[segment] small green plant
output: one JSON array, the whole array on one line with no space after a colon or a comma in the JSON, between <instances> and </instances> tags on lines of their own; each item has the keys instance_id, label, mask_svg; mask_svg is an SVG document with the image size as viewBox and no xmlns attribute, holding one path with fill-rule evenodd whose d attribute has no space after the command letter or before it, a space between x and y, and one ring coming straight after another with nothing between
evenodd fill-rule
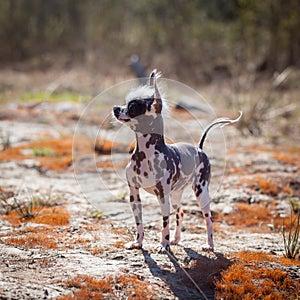
<instances>
[{"instance_id":1,"label":"small green plant","mask_svg":"<svg viewBox=\"0 0 300 300\"><path fill-rule=\"evenodd\" d=\"M21 219L25 219L27 220L32 219L40 212L34 211L33 207L34 209L33 201L19 201L15 196L14 198L14 204L16 212L19 214Z\"/></svg>"},{"instance_id":2,"label":"small green plant","mask_svg":"<svg viewBox=\"0 0 300 300\"><path fill-rule=\"evenodd\" d=\"M49 148L33 148L32 151L34 156L42 156L53 157L54 155L53 151Z\"/></svg>"},{"instance_id":3,"label":"small green plant","mask_svg":"<svg viewBox=\"0 0 300 300\"><path fill-rule=\"evenodd\" d=\"M21 219L29 220L34 218L38 215L42 208L41 206L37 208L36 203L33 196L31 192L28 188L25 188L25 190L27 197L23 199L20 199L20 195L21 189L19 191L13 198L12 210L15 210L19 215Z\"/></svg>"},{"instance_id":4,"label":"small green plant","mask_svg":"<svg viewBox=\"0 0 300 300\"><path fill-rule=\"evenodd\" d=\"M97 219L101 219L103 216L103 212L98 210L94 211L93 211L88 215L92 218Z\"/></svg>"},{"instance_id":5,"label":"small green plant","mask_svg":"<svg viewBox=\"0 0 300 300\"><path fill-rule=\"evenodd\" d=\"M287 258L294 259L296 258L300 251L299 237L300 229L300 204L295 201L290 200L291 211L290 214L290 224L288 232L287 231L285 227L283 225L283 233L284 247L285 255Z\"/></svg>"},{"instance_id":6,"label":"small green plant","mask_svg":"<svg viewBox=\"0 0 300 300\"><path fill-rule=\"evenodd\" d=\"M53 193L53 186L50 186L48 190L42 194L41 193L37 193L33 195L32 195L31 199L33 203L34 206L39 207L48 207L57 206L59 203L61 199L61 196L58 195Z\"/></svg>"}]
</instances>

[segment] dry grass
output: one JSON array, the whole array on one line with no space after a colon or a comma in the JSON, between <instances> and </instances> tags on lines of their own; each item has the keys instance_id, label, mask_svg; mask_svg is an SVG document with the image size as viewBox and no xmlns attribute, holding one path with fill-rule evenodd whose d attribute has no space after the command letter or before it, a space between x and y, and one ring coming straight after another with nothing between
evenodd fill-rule
<instances>
[{"instance_id":1,"label":"dry grass","mask_svg":"<svg viewBox=\"0 0 300 300\"><path fill-rule=\"evenodd\" d=\"M17 247L22 247L26 249L37 248L35 247L46 249L57 249L57 244L52 234L50 235L43 231L41 232L30 232L26 234L23 236L16 237L12 237L5 239L5 244L10 245Z\"/></svg>"},{"instance_id":2,"label":"dry grass","mask_svg":"<svg viewBox=\"0 0 300 300\"><path fill-rule=\"evenodd\" d=\"M283 224L288 224L284 227L289 230L290 224L286 222L290 219L287 216L283 217L279 214L274 203L266 203L262 202L258 204L256 203L252 204L242 203L236 203L234 208L234 212L227 215L222 216L223 221L230 226L234 226L235 229L246 230L250 232L262 233L266 232L270 232L271 229L277 232L281 232ZM214 225L218 227L218 224Z\"/></svg>"},{"instance_id":3,"label":"dry grass","mask_svg":"<svg viewBox=\"0 0 300 300\"><path fill-rule=\"evenodd\" d=\"M263 176L262 174L257 176L250 176L252 177L246 176L241 178L238 182L239 186L241 184L250 188L254 191L258 191L263 194L275 197L280 194L300 196L300 182L295 178L289 176L285 177L279 177L273 178L268 175Z\"/></svg>"},{"instance_id":4,"label":"dry grass","mask_svg":"<svg viewBox=\"0 0 300 300\"><path fill-rule=\"evenodd\" d=\"M233 213L224 216L223 218L228 225L233 226L239 229L248 229L252 231L261 232L268 230L268 224L273 224L274 218L269 207L267 205L259 204L254 204L238 203L235 205L235 209Z\"/></svg>"},{"instance_id":5,"label":"dry grass","mask_svg":"<svg viewBox=\"0 0 300 300\"><path fill-rule=\"evenodd\" d=\"M235 253L234 252L233 257L237 258L249 263L256 262L273 262L286 266L292 266L292 265L296 266L300 266L300 261L298 260L291 259L284 257L285 256L280 257L270 254L263 252L244 251L240 251L240 252Z\"/></svg>"},{"instance_id":6,"label":"dry grass","mask_svg":"<svg viewBox=\"0 0 300 300\"><path fill-rule=\"evenodd\" d=\"M300 149L296 147L289 147L285 149L280 149L275 153L273 155L274 158L279 161L287 164L295 166L299 168L300 168L299 151Z\"/></svg>"},{"instance_id":7,"label":"dry grass","mask_svg":"<svg viewBox=\"0 0 300 300\"><path fill-rule=\"evenodd\" d=\"M69 223L69 219L70 215L69 213L65 208L56 206L54 207L33 207L33 212L37 211L39 213L32 218L28 220L29 219L22 219L17 211L13 210L9 212L5 215L3 215L3 218L7 220L14 226L18 226L22 223L30 221L31 222L35 223L48 225L53 226L61 226L68 225Z\"/></svg>"},{"instance_id":8,"label":"dry grass","mask_svg":"<svg viewBox=\"0 0 300 300\"><path fill-rule=\"evenodd\" d=\"M148 283L145 282L134 275L122 275L114 277L110 276L104 279L98 279L88 275L77 275L76 277L68 280L66 284L66 288L72 288L73 292L73 295L68 295L62 296L58 298L59 300L76 299L118 299L122 294L122 298L131 300L133 299L137 300L152 299L154 298L154 294L149 287Z\"/></svg>"},{"instance_id":9,"label":"dry grass","mask_svg":"<svg viewBox=\"0 0 300 300\"><path fill-rule=\"evenodd\" d=\"M245 184L254 190L258 190L261 192L260 193L269 195L274 196L278 195L278 194L280 190L279 184L276 182L271 178L266 178L262 176L255 176L250 178L246 177L247 178L243 178L238 182L241 184Z\"/></svg>"},{"instance_id":10,"label":"dry grass","mask_svg":"<svg viewBox=\"0 0 300 300\"><path fill-rule=\"evenodd\" d=\"M110 293L113 291L111 286L112 282L112 278L102 279L97 279L91 276L87 275L78 275L77 277L68 280L66 284L66 288L74 288L73 295L67 295L57 298L61 300L74 299L103 299L104 294Z\"/></svg>"},{"instance_id":11,"label":"dry grass","mask_svg":"<svg viewBox=\"0 0 300 300\"><path fill-rule=\"evenodd\" d=\"M274 196L278 195L279 191L279 187L277 183L270 178L267 178L267 179L260 176L258 176L255 180L257 185L258 185L262 194L272 195Z\"/></svg>"},{"instance_id":12,"label":"dry grass","mask_svg":"<svg viewBox=\"0 0 300 300\"><path fill-rule=\"evenodd\" d=\"M73 136L60 139L50 139L30 142L22 146L12 147L1 152L0 162L5 161L17 160L34 159L38 161L42 170L51 170L59 172L65 171L67 169L72 165L72 156ZM83 137L76 137L76 140L74 144L74 149L82 155L91 154L95 151L100 155L111 154L112 150L119 152L124 152L128 153L129 149L127 145L118 144L108 140L97 140L94 146L91 140ZM97 167L104 168L121 168L126 167L127 161L118 163L106 160L108 161L97 162Z\"/></svg>"},{"instance_id":13,"label":"dry grass","mask_svg":"<svg viewBox=\"0 0 300 300\"><path fill-rule=\"evenodd\" d=\"M216 299L231 299L229 300L240 299L297 299L299 295L298 293L300 286L299 281L290 277L287 273L278 266L267 262L274 260L264 253L242 252L237 255L236 260L229 268L222 272L220 280L216 281Z\"/></svg>"},{"instance_id":14,"label":"dry grass","mask_svg":"<svg viewBox=\"0 0 300 300\"><path fill-rule=\"evenodd\" d=\"M38 160L42 169L52 170L57 171L63 171L67 169L72 163L72 149L73 137L68 137L63 139L52 139L37 141L30 142L25 145L14 147L1 152L0 161L22 160L29 159L34 159Z\"/></svg>"}]
</instances>

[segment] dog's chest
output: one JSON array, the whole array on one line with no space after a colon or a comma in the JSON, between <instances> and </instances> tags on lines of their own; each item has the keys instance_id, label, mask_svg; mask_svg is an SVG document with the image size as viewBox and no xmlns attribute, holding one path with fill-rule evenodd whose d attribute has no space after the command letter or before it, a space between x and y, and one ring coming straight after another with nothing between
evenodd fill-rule
<instances>
[{"instance_id":1,"label":"dog's chest","mask_svg":"<svg viewBox=\"0 0 300 300\"><path fill-rule=\"evenodd\" d=\"M178 154L171 148L165 147L162 152L154 148L153 149L137 150L132 156L130 163L127 168L126 172L129 183L137 187L141 187L146 189L155 186L159 182L163 183L164 185L168 185L172 186L180 177L180 158Z\"/></svg>"}]
</instances>

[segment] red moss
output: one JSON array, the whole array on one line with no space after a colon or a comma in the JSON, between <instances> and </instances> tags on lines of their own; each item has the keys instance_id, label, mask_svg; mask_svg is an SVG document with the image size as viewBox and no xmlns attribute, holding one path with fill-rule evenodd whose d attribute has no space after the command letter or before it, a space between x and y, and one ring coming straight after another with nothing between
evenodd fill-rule
<instances>
[{"instance_id":1,"label":"red moss","mask_svg":"<svg viewBox=\"0 0 300 300\"><path fill-rule=\"evenodd\" d=\"M287 272L266 262L271 261L275 261L276 259L264 253L255 253L246 251L236 254L236 262L227 269L221 273L221 279L216 282L216 298L219 299L286 299L293 299L297 298L297 291L299 290L300 286L299 282L291 278L287 273Z\"/></svg>"},{"instance_id":2,"label":"red moss","mask_svg":"<svg viewBox=\"0 0 300 300\"><path fill-rule=\"evenodd\" d=\"M7 239L5 239L5 244L10 245L23 247L27 249L38 247L41 248L52 249L56 249L58 244L54 241L53 237L51 237L44 232L34 232L32 233L27 233L26 235L19 237L11 237Z\"/></svg>"},{"instance_id":3,"label":"red moss","mask_svg":"<svg viewBox=\"0 0 300 300\"><path fill-rule=\"evenodd\" d=\"M10 148L1 152L0 161L20 160L29 159L34 159L38 160L42 169L46 169L58 171L62 171L69 167L72 163L72 147L73 139L70 137L62 139L53 139L37 141L30 142L25 145ZM43 153L43 150L47 149L44 155L34 155L34 149L39 149L39 152ZM32 150L32 153L24 154L23 150Z\"/></svg>"},{"instance_id":4,"label":"red moss","mask_svg":"<svg viewBox=\"0 0 300 300\"><path fill-rule=\"evenodd\" d=\"M67 288L73 288L73 296L68 295L59 297L58 300L75 299L102 299L119 298L121 292L125 298L131 300L133 299L138 300L150 299L154 298L154 293L149 289L149 284L141 280L135 275L122 275L115 277L110 276L103 279L97 279L91 276L87 275L79 275L74 278L68 280L66 284Z\"/></svg>"},{"instance_id":5,"label":"red moss","mask_svg":"<svg viewBox=\"0 0 300 300\"><path fill-rule=\"evenodd\" d=\"M36 216L30 219L26 219L22 218L18 212L14 210L9 212L5 215L3 215L3 219L4 218L10 222L13 226L18 226L22 223L27 222L31 222L40 224L44 224L54 226L61 226L68 225L69 223L69 219L70 215L68 211L64 208L60 207L33 207L33 214Z\"/></svg>"},{"instance_id":6,"label":"red moss","mask_svg":"<svg viewBox=\"0 0 300 300\"><path fill-rule=\"evenodd\" d=\"M239 228L243 229L247 228L251 228L257 231L260 231L270 223L272 223L273 218L269 207L259 204L255 204L237 203L235 206L235 212L227 215L222 218L230 225Z\"/></svg>"}]
</instances>

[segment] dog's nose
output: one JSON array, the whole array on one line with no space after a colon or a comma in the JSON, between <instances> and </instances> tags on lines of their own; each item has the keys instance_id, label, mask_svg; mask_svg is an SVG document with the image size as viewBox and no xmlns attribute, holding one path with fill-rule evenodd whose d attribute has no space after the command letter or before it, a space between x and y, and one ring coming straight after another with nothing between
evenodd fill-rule
<instances>
[{"instance_id":1,"label":"dog's nose","mask_svg":"<svg viewBox=\"0 0 300 300\"><path fill-rule=\"evenodd\" d=\"M113 112L116 118L118 118L120 114L121 110L122 109L118 106L114 106L113 108Z\"/></svg>"}]
</instances>

